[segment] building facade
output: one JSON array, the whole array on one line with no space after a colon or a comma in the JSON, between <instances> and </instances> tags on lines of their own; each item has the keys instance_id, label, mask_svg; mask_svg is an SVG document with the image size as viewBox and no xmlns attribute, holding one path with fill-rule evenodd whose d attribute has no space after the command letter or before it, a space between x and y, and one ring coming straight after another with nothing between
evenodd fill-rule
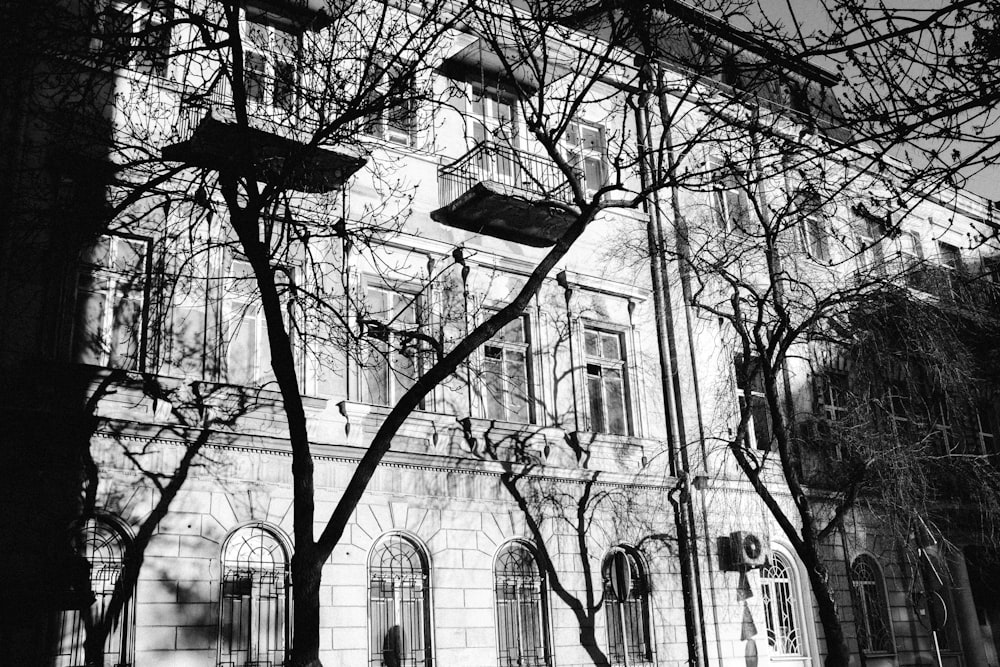
<instances>
[{"instance_id":1,"label":"building facade","mask_svg":"<svg viewBox=\"0 0 1000 667\"><path fill-rule=\"evenodd\" d=\"M751 287L763 230L773 228L802 281L832 291L858 273L897 283L903 273L876 267L926 258L946 279L974 260L977 274L994 281L993 209L965 192L913 198L903 223L892 221L881 181L818 149L837 139L829 126L765 157L746 153L765 144L743 126L749 85L724 69L700 75L677 66L691 38L678 32L655 49L658 76L694 83L657 107L645 67L635 68L636 33L615 42L587 23L559 22L544 49L529 15L514 7L483 17L446 4L415 10L366 2L349 6L248 0L239 4L119 2L55 6L41 17L15 9L13 18L41 27L37 49L17 38L21 56L3 72L17 103L6 111L3 346L8 564L14 600L30 600L3 627L18 664L105 665L284 665L295 646L292 575L296 513L291 438L304 424L314 468L315 534L320 536L392 408L450 351L532 284L525 307L423 395L393 437L322 570L319 656L326 665L665 665L686 663L693 643L707 664L819 664L827 652L806 569L776 521L725 454L736 436L753 452L772 451L764 389L725 322L727 292L704 266L742 263ZM825 550L853 661L861 663L997 665L994 603L970 591L993 561L940 556L949 573L936 588L880 518L875 503L853 511ZM787 367L782 395L792 422L818 410L835 422L841 405L817 364L830 351L812 348ZM802 129L801 112L775 100L767 135L783 146ZM976 457L996 454L995 404L976 412ZM272 285L287 336L284 346L268 325L263 283ZM707 18L713 52L738 58L731 35ZM585 230L543 276L536 270L583 219ZM953 302L968 292L912 283L927 302ZM831 84L821 70L789 73L810 94ZM852 183L832 195L810 185L819 162L827 180ZM962 304L980 313L994 303L992 282ZM301 422L280 379L294 368ZM671 131L686 155L664 173L667 151ZM670 25L686 20L681 10L655 18ZM547 91L557 104L551 118L539 104ZM823 204L802 208L800 193L813 193ZM776 491L777 504L790 509L792 495ZM249 236L241 215L257 213Z\"/></svg>"}]
</instances>

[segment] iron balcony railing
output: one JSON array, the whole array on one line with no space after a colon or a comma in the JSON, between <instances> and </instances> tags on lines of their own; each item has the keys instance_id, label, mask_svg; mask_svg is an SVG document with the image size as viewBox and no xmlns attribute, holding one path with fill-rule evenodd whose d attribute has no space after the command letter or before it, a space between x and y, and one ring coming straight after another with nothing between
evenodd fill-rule
<instances>
[{"instance_id":1,"label":"iron balcony railing","mask_svg":"<svg viewBox=\"0 0 1000 667\"><path fill-rule=\"evenodd\" d=\"M235 105L229 81L221 75L207 91L198 91L182 94L178 106L174 128L176 141L185 141L191 138L199 124L209 113L217 120L236 123ZM317 127L316 121L300 110L293 95L285 105L252 98L247 100L247 113L250 127L292 140L308 143ZM270 89L267 80L260 80L255 83L266 91Z\"/></svg>"},{"instance_id":2,"label":"iron balcony railing","mask_svg":"<svg viewBox=\"0 0 1000 667\"><path fill-rule=\"evenodd\" d=\"M488 142L478 143L455 161L439 168L439 193L441 205L445 206L453 202L479 183L486 183L499 187L503 194L531 200L542 199L568 202L572 200L572 192L565 175L550 159L513 148L508 145Z\"/></svg>"}]
</instances>

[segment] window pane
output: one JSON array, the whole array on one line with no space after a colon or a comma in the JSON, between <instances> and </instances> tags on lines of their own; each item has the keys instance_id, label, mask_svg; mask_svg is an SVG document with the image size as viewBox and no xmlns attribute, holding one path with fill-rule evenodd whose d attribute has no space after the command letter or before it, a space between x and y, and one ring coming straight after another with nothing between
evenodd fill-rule
<instances>
[{"instance_id":1,"label":"window pane","mask_svg":"<svg viewBox=\"0 0 1000 667\"><path fill-rule=\"evenodd\" d=\"M602 349L601 354L605 359L614 360L621 360L620 347L620 340L618 336L613 334L602 334L601 339Z\"/></svg>"},{"instance_id":2,"label":"window pane","mask_svg":"<svg viewBox=\"0 0 1000 667\"><path fill-rule=\"evenodd\" d=\"M626 415L624 401L624 388L620 371L608 369L604 377L604 384L606 395L607 423L609 433L625 435L627 431Z\"/></svg>"},{"instance_id":3,"label":"window pane","mask_svg":"<svg viewBox=\"0 0 1000 667\"><path fill-rule=\"evenodd\" d=\"M585 343L585 352L587 356L597 357L601 357L600 346L600 337L598 332L590 330L586 330L584 335Z\"/></svg>"},{"instance_id":4,"label":"window pane","mask_svg":"<svg viewBox=\"0 0 1000 667\"><path fill-rule=\"evenodd\" d=\"M107 285L107 280L100 280L88 275L81 275L78 281L76 315L73 338L73 359L81 363L94 364L102 364L105 345L102 334L107 295L102 290Z\"/></svg>"},{"instance_id":5,"label":"window pane","mask_svg":"<svg viewBox=\"0 0 1000 667\"><path fill-rule=\"evenodd\" d=\"M588 365L587 388L592 431L601 433L606 432L606 424L604 410L604 401L602 381L598 370L598 375L594 375L589 372L591 367Z\"/></svg>"},{"instance_id":6,"label":"window pane","mask_svg":"<svg viewBox=\"0 0 1000 667\"><path fill-rule=\"evenodd\" d=\"M527 370L524 354L516 351L510 351L507 355L508 391L507 395L509 411L508 420L521 422L528 421L529 415L529 392Z\"/></svg>"}]
</instances>

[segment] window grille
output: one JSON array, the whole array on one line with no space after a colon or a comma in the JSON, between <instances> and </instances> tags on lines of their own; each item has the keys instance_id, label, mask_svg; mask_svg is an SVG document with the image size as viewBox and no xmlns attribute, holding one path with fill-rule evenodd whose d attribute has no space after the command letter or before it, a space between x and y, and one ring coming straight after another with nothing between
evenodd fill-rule
<instances>
[{"instance_id":1,"label":"window grille","mask_svg":"<svg viewBox=\"0 0 1000 667\"><path fill-rule=\"evenodd\" d=\"M790 562L781 554L775 551L771 554L771 565L762 570L761 577L762 600L764 607L767 636L772 652L778 655L803 655L800 633L801 625L798 608L799 603L797 585Z\"/></svg>"},{"instance_id":2,"label":"window grille","mask_svg":"<svg viewBox=\"0 0 1000 667\"><path fill-rule=\"evenodd\" d=\"M877 565L869 556L861 555L856 558L851 566L851 578L854 595L855 617L859 647L864 651L870 653L891 653L894 649L889 624L889 617L884 590L884 582Z\"/></svg>"},{"instance_id":3,"label":"window grille","mask_svg":"<svg viewBox=\"0 0 1000 667\"><path fill-rule=\"evenodd\" d=\"M290 613L288 602L289 572L287 554L277 535L263 525L259 524L238 529L227 541L223 557L218 666L223 667L275 667L284 664L289 645Z\"/></svg>"},{"instance_id":4,"label":"window grille","mask_svg":"<svg viewBox=\"0 0 1000 667\"><path fill-rule=\"evenodd\" d=\"M500 667L547 667L549 660L545 579L539 570L533 551L526 545L516 541L505 546L497 557L495 565L495 588L498 623L498 647Z\"/></svg>"},{"instance_id":5,"label":"window grille","mask_svg":"<svg viewBox=\"0 0 1000 667\"><path fill-rule=\"evenodd\" d=\"M602 569L604 604L608 638L608 659L612 665L635 665L651 663L653 658L650 628L649 591L647 576L637 556L629 549L622 547L616 547L607 554L604 560ZM612 590L611 568L614 557L617 552L624 552L630 570L631 588L628 598L623 602L618 601Z\"/></svg>"},{"instance_id":6,"label":"window grille","mask_svg":"<svg viewBox=\"0 0 1000 667\"><path fill-rule=\"evenodd\" d=\"M430 613L428 590L429 574L427 560L421 549L411 540L401 535L393 534L385 537L374 548L369 559L369 600L370 652L369 664L373 667L429 667L432 663L430 644Z\"/></svg>"},{"instance_id":7,"label":"window grille","mask_svg":"<svg viewBox=\"0 0 1000 667\"><path fill-rule=\"evenodd\" d=\"M85 557L90 567L89 581L94 600L87 611L76 609L61 611L56 629L58 636L53 643L55 649L51 667L74 667L87 664L84 645L89 627L98 622L102 622L123 569L127 541L122 531L108 522L98 519L90 519L78 536L77 555ZM105 658L104 664L108 666L125 667L131 666L134 643L134 594L129 603L125 605L107 635L104 648Z\"/></svg>"}]
</instances>

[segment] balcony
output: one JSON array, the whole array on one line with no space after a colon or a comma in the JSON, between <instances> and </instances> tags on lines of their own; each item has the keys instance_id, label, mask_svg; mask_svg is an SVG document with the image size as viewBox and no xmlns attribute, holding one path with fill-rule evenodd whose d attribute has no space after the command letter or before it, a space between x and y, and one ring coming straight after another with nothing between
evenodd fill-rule
<instances>
[{"instance_id":1,"label":"balcony","mask_svg":"<svg viewBox=\"0 0 1000 667\"><path fill-rule=\"evenodd\" d=\"M956 269L941 265L919 262L910 266L905 273L906 283L908 287L931 295L944 304L949 304L962 308L994 314L1000 310L1000 283L994 281L992 276L985 274L978 274L968 270Z\"/></svg>"},{"instance_id":2,"label":"balcony","mask_svg":"<svg viewBox=\"0 0 1000 667\"><path fill-rule=\"evenodd\" d=\"M455 161L439 168L439 193L442 206L431 213L432 219L445 225L529 246L544 247L553 245L576 219L573 214L544 202L571 202L572 194L564 174L550 160L502 145L482 141Z\"/></svg>"},{"instance_id":3,"label":"balcony","mask_svg":"<svg viewBox=\"0 0 1000 667\"><path fill-rule=\"evenodd\" d=\"M238 124L232 96L225 82L219 82L206 94L189 96L183 99L178 110L174 138L161 151L163 159L219 171L230 169L239 171L243 166L237 147L248 147L250 159L263 183L273 183L280 179L292 190L317 193L330 191L342 187L346 180L365 164L365 160L336 147L313 145L312 139L318 127L316 123L294 110L267 106L252 101L248 102L248 126Z\"/></svg>"}]
</instances>

